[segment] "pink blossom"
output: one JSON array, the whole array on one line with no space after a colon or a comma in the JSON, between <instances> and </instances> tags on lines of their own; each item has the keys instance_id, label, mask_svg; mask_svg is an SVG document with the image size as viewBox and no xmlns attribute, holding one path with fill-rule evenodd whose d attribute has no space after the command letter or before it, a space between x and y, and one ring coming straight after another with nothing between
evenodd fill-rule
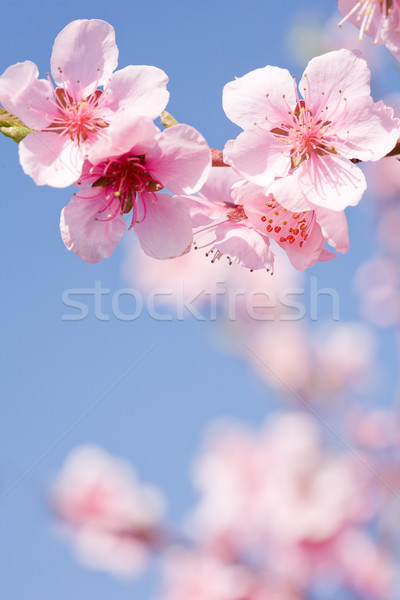
<instances>
[{"instance_id":1,"label":"pink blossom","mask_svg":"<svg viewBox=\"0 0 400 600\"><path fill-rule=\"evenodd\" d=\"M377 374L375 366L376 360L375 339L370 329L362 323L344 322L307 329L302 319L290 320L293 315L288 309L292 294L298 294L303 288L287 287L282 290L282 306L286 307L286 311L281 310L280 318L273 321L257 322L255 327L239 330L239 341L237 345L240 355L266 384L275 389L292 401L296 399L298 393L302 399L318 401L333 399L337 405L340 397L347 397L349 392L366 393L374 384ZM246 347L242 345L246 339Z\"/></svg>"},{"instance_id":2,"label":"pink blossom","mask_svg":"<svg viewBox=\"0 0 400 600\"><path fill-rule=\"evenodd\" d=\"M258 572L239 564L224 563L216 557L206 553L197 553L180 550L175 550L167 554L164 564L164 575L163 592L158 596L159 600L300 600L305 597L285 579L274 578L267 570Z\"/></svg>"},{"instance_id":3,"label":"pink blossom","mask_svg":"<svg viewBox=\"0 0 400 600\"><path fill-rule=\"evenodd\" d=\"M299 95L292 78L287 70L270 66L255 70L227 84L224 89L223 100L224 110L229 118L244 129L237 139L228 141L224 151L224 161L232 165L245 179L266 188L284 208L293 211L307 211L319 206L337 211L358 203L366 188L364 174L350 159L378 160L392 150L399 136L399 120L393 118L393 110L380 102L374 103L370 95L370 72L365 61L349 50L338 50L311 60L299 84L303 99Z\"/></svg>"},{"instance_id":4,"label":"pink blossom","mask_svg":"<svg viewBox=\"0 0 400 600\"><path fill-rule=\"evenodd\" d=\"M233 424L215 429L196 465L194 475L196 487L201 492L201 499L192 519L192 526L198 537L221 550L224 554L237 552L260 544L288 548L307 543L310 550L334 540L339 533L351 525L366 521L371 517L374 506L367 482L369 474L352 455L347 453L331 454L323 450L318 427L313 419L303 414L294 412L290 414L279 414L269 419L260 432L252 432Z\"/></svg>"},{"instance_id":5,"label":"pink blossom","mask_svg":"<svg viewBox=\"0 0 400 600\"><path fill-rule=\"evenodd\" d=\"M398 265L395 261L383 258L375 258L362 264L358 270L355 277L355 286L359 294L362 313L367 320L373 324L380 327L389 327L398 325L400 322L400 277Z\"/></svg>"},{"instance_id":6,"label":"pink blossom","mask_svg":"<svg viewBox=\"0 0 400 600\"><path fill-rule=\"evenodd\" d=\"M335 556L343 578L349 586L357 591L362 598L376 598L380 600L387 600L396 588L397 568L388 550L384 545L378 546L373 542L365 532L358 530L348 530L341 535L335 544Z\"/></svg>"},{"instance_id":7,"label":"pink blossom","mask_svg":"<svg viewBox=\"0 0 400 600\"><path fill-rule=\"evenodd\" d=\"M301 213L293 213L282 207L276 202L271 194L266 198L265 189L250 183L240 181L241 177L231 169L223 169L216 167L211 170L209 178L199 193L200 197L186 198L193 203L190 210L195 231L194 239L195 249L207 249L207 256L211 254L213 263L225 254L229 263L236 262L254 271L265 267L269 271L273 269L274 255L270 248L270 238L276 241L286 252L295 268L302 270L320 260L328 260L335 255L324 249L326 239L342 253L348 250L347 224L344 213L321 208Z\"/></svg>"},{"instance_id":8,"label":"pink blossom","mask_svg":"<svg viewBox=\"0 0 400 600\"><path fill-rule=\"evenodd\" d=\"M111 255L126 229L124 214L132 213L131 222L129 228L133 228L145 253L155 258L164 259L178 256L189 250L192 242L192 224L189 211L180 199L160 191L165 187L175 194L190 194L200 188L207 177L211 159L210 151L203 137L192 127L180 124L160 132L150 119L143 117L133 117L127 122L123 117L114 119L101 138L91 146L78 183L80 188L62 212L60 225L62 238L67 248L74 251L80 258L88 262L97 262Z\"/></svg>"},{"instance_id":9,"label":"pink blossom","mask_svg":"<svg viewBox=\"0 0 400 600\"><path fill-rule=\"evenodd\" d=\"M269 247L269 238L254 229L245 212L243 205L235 201L235 187L239 184L241 177L230 168L213 167L207 180L199 192L200 196L187 198L186 201L191 203L190 211L194 229L194 250L206 249L206 256L212 255L211 263L217 261L225 254L229 264L234 262L252 270L265 269L270 272L273 268L274 256Z\"/></svg>"},{"instance_id":10,"label":"pink blossom","mask_svg":"<svg viewBox=\"0 0 400 600\"><path fill-rule=\"evenodd\" d=\"M83 446L75 449L68 457L52 488L51 500L53 508L61 522L60 532L68 537L80 561L91 568L108 571L120 575L135 575L143 571L147 563L150 547L157 544L159 524L164 512L164 503L159 491L152 487L139 484L136 475L130 465L122 459L117 459L109 455L101 448L94 446Z\"/></svg>"},{"instance_id":11,"label":"pink blossom","mask_svg":"<svg viewBox=\"0 0 400 600\"><path fill-rule=\"evenodd\" d=\"M47 79L38 79L38 69L34 63L27 61L10 66L0 78L0 101L7 110L21 119L27 126L35 131L27 136L20 144L19 148L21 164L25 172L31 176L38 185L46 184L62 188L73 183L80 175L85 156L93 143L100 138L115 116L129 108L131 114L155 119L168 103L169 94L166 89L168 78L162 70L151 66L129 66L113 73L117 65L118 51L113 27L100 19L73 21L62 30L55 41L51 58L51 73L57 88L53 85L48 74Z\"/></svg>"},{"instance_id":12,"label":"pink blossom","mask_svg":"<svg viewBox=\"0 0 400 600\"><path fill-rule=\"evenodd\" d=\"M339 24L340 27L345 21L348 21L356 26L360 30L359 37L359 41L362 41L364 33L371 36L374 44L385 44L390 51L399 59L400 57L400 4L399 0L338 0L338 5L343 17Z\"/></svg>"},{"instance_id":13,"label":"pink blossom","mask_svg":"<svg viewBox=\"0 0 400 600\"><path fill-rule=\"evenodd\" d=\"M272 194L266 195L265 189L250 183L235 191L236 201L242 203L251 224L257 231L262 232L277 242L285 251L294 267L301 270L311 266L316 262L329 260L336 255L325 249L324 245L326 241L339 252L347 252L349 245L347 222L343 211L335 211L315 206L313 210L309 210L294 212L282 207Z\"/></svg>"}]
</instances>

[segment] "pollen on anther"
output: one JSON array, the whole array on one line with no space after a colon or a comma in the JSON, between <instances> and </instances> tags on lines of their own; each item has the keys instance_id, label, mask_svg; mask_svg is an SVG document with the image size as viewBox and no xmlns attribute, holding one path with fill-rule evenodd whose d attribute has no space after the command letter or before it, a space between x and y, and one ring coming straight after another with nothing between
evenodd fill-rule
<instances>
[{"instance_id":1,"label":"pollen on anther","mask_svg":"<svg viewBox=\"0 0 400 600\"><path fill-rule=\"evenodd\" d=\"M273 219L269 219L268 222L271 223L273 222Z\"/></svg>"},{"instance_id":2,"label":"pollen on anther","mask_svg":"<svg viewBox=\"0 0 400 600\"><path fill-rule=\"evenodd\" d=\"M261 219L262 222L265 222L266 221L266 217L264 216L262 216Z\"/></svg>"}]
</instances>

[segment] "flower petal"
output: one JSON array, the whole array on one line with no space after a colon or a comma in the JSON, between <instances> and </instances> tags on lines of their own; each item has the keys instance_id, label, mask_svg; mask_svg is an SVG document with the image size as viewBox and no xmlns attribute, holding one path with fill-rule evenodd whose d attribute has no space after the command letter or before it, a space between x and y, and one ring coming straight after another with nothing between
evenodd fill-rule
<instances>
[{"instance_id":1,"label":"flower petal","mask_svg":"<svg viewBox=\"0 0 400 600\"><path fill-rule=\"evenodd\" d=\"M264 268L271 271L274 263L274 255L270 249L268 238L249 226L238 224L234 227L229 223L224 223L219 225L216 231L216 239L211 248L225 255L233 262L237 263L246 268L256 270Z\"/></svg>"},{"instance_id":2,"label":"flower petal","mask_svg":"<svg viewBox=\"0 0 400 600\"><path fill-rule=\"evenodd\" d=\"M280 121L282 117L277 114L281 110L287 115L287 105L293 108L296 103L296 99L292 77L287 70L272 66L266 67L254 70L239 78L225 85L223 92L223 107L226 114L229 119L244 129L250 128L256 124L265 123L266 117Z\"/></svg>"},{"instance_id":3,"label":"flower petal","mask_svg":"<svg viewBox=\"0 0 400 600\"><path fill-rule=\"evenodd\" d=\"M156 136L161 132L152 120L146 117L139 117L135 114L124 111L114 117L109 127L103 130L101 136L91 147L88 152L89 161L94 165L108 158L125 154L131 150L137 155L146 154L156 141Z\"/></svg>"},{"instance_id":4,"label":"flower petal","mask_svg":"<svg viewBox=\"0 0 400 600\"><path fill-rule=\"evenodd\" d=\"M43 132L33 132L23 139L19 145L19 155L21 164L25 173L31 176L37 185L47 185L55 187L66 187L74 183L80 176L84 160L81 149L73 144L69 139L55 133Z\"/></svg>"},{"instance_id":5,"label":"flower petal","mask_svg":"<svg viewBox=\"0 0 400 600\"><path fill-rule=\"evenodd\" d=\"M199 191L200 195L212 203L213 202L221 204L222 203L233 203L232 194L232 187L241 180L241 176L231 168L219 167L212 167L207 180Z\"/></svg>"},{"instance_id":6,"label":"flower petal","mask_svg":"<svg viewBox=\"0 0 400 600\"><path fill-rule=\"evenodd\" d=\"M260 128L254 128L243 132L234 140L228 141L224 149L224 161L229 164L247 180L257 185L263 186L267 186L274 181L275 177L281 177L287 174L291 166L289 152L286 145L279 140L270 132Z\"/></svg>"},{"instance_id":7,"label":"flower petal","mask_svg":"<svg viewBox=\"0 0 400 600\"><path fill-rule=\"evenodd\" d=\"M119 214L107 220L107 215L111 215L119 209L119 203L116 199L108 210L104 211L106 204L105 193L102 188L86 188L79 191L64 208L61 214L60 227L62 239L68 250L72 250L80 258L90 263L95 263L110 256L119 242L126 228L124 218Z\"/></svg>"},{"instance_id":8,"label":"flower petal","mask_svg":"<svg viewBox=\"0 0 400 600\"><path fill-rule=\"evenodd\" d=\"M316 219L322 229L322 232L325 238L332 247L334 247L337 252L346 253L349 248L348 226L346 217L344 212L330 210L319 207L315 209Z\"/></svg>"},{"instance_id":9,"label":"flower petal","mask_svg":"<svg viewBox=\"0 0 400 600\"><path fill-rule=\"evenodd\" d=\"M374 103L371 97L354 99L342 114L337 117L334 127L338 137L334 147L348 158L357 158L364 161L370 160L375 161L383 157L394 148L400 135L400 119L393 119L393 109L385 106L382 101Z\"/></svg>"},{"instance_id":10,"label":"flower petal","mask_svg":"<svg viewBox=\"0 0 400 600\"><path fill-rule=\"evenodd\" d=\"M111 78L110 83L106 91L110 98L107 106L116 111L124 107L127 107L138 115L144 116L154 119L159 116L167 104L169 99L169 93L166 88L168 82L168 78L164 71L156 67L150 66L134 66L130 65L114 73Z\"/></svg>"},{"instance_id":11,"label":"flower petal","mask_svg":"<svg viewBox=\"0 0 400 600\"><path fill-rule=\"evenodd\" d=\"M52 122L52 116L57 115L57 110L51 103L49 99L53 97L53 92L50 83L46 80L42 80L38 79L38 70L35 64L29 60L9 67L0 78L0 101L6 110L16 116L28 127L34 129L42 129Z\"/></svg>"},{"instance_id":12,"label":"flower petal","mask_svg":"<svg viewBox=\"0 0 400 600\"><path fill-rule=\"evenodd\" d=\"M192 243L192 224L189 212L181 200L164 193L157 193L155 201L153 196L149 194L143 194L141 198L145 206L145 214L141 221L134 226L134 230L137 235L142 248L145 253L153 258L162 259L167 259L180 256L186 252L190 247Z\"/></svg>"},{"instance_id":13,"label":"flower petal","mask_svg":"<svg viewBox=\"0 0 400 600\"><path fill-rule=\"evenodd\" d=\"M268 191L273 194L280 204L291 211L301 211L313 209L317 206L325 207L331 210L342 211L348 206L354 206L359 202L367 187L364 175L360 169L350 161L340 156L332 156L326 155L321 157L315 155L301 164L291 175L278 179L268 187Z\"/></svg>"},{"instance_id":14,"label":"flower petal","mask_svg":"<svg viewBox=\"0 0 400 600\"><path fill-rule=\"evenodd\" d=\"M314 58L309 63L299 84L299 88L307 104L307 108L311 109L315 116L322 109L329 120L330 113L335 112L340 102L345 98L351 103L357 97L370 95L370 71L365 60L349 50L343 49L337 51L333 51Z\"/></svg>"},{"instance_id":15,"label":"flower petal","mask_svg":"<svg viewBox=\"0 0 400 600\"><path fill-rule=\"evenodd\" d=\"M242 201L247 215L254 228L275 240L284 250L295 268L301 271L318 261L325 242L320 226L316 221L315 211L311 210L295 213L282 208L274 199L271 194L267 196L264 189L251 185L241 187L236 194Z\"/></svg>"},{"instance_id":16,"label":"flower petal","mask_svg":"<svg viewBox=\"0 0 400 600\"><path fill-rule=\"evenodd\" d=\"M146 155L146 165L153 176L172 192L176 194L191 194L199 190L207 180L211 167L211 151L203 137L195 128L182 124L177 124L163 131L158 138L157 143Z\"/></svg>"},{"instance_id":17,"label":"flower petal","mask_svg":"<svg viewBox=\"0 0 400 600\"><path fill-rule=\"evenodd\" d=\"M96 19L90 20L83 19L74 21L67 25L58 35L54 43L51 59L51 71L54 81L60 86L67 80L79 99L83 98L94 91L98 86L106 84L118 63L118 49L115 42L115 33L113 27L105 21Z\"/></svg>"}]
</instances>

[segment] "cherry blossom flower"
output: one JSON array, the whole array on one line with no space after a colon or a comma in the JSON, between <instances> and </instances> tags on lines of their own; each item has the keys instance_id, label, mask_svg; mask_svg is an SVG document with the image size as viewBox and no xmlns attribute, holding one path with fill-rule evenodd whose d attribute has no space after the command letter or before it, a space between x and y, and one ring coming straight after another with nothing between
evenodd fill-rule
<instances>
[{"instance_id":1,"label":"cherry blossom flower","mask_svg":"<svg viewBox=\"0 0 400 600\"><path fill-rule=\"evenodd\" d=\"M19 148L21 164L24 170L39 185L47 184L56 187L65 187L73 183L80 175L85 156L90 146L100 138L115 116L128 108L132 114L153 119L160 115L168 102L169 94L166 89L168 78L162 70L151 66L128 66L114 73L118 58L114 29L105 21L95 19L73 21L62 30L55 41L51 58L51 73L57 88L52 84L49 74L46 79L38 79L38 69L34 63L27 61L10 66L0 78L0 101L7 110L18 117L33 131L20 144Z\"/></svg>"},{"instance_id":2,"label":"cherry blossom flower","mask_svg":"<svg viewBox=\"0 0 400 600\"><path fill-rule=\"evenodd\" d=\"M158 595L158 600L301 600L306 597L287 581L274 577L266 571L258 572L243 565L225 563L210 553L192 552L175 549L167 554L164 561L164 579L161 594Z\"/></svg>"},{"instance_id":3,"label":"cherry blossom flower","mask_svg":"<svg viewBox=\"0 0 400 600\"><path fill-rule=\"evenodd\" d=\"M124 576L140 574L146 566L150 549L159 543L159 525L164 513L164 502L160 493L156 488L139 484L135 473L129 463L111 456L98 446L81 446L72 451L52 487L51 498L52 507L60 521L60 532L68 538L74 548L78 558L86 566Z\"/></svg>"},{"instance_id":4,"label":"cherry blossom flower","mask_svg":"<svg viewBox=\"0 0 400 600\"><path fill-rule=\"evenodd\" d=\"M343 17L339 24L340 27L346 20L355 25L360 30L359 37L359 41L363 41L363 35L366 34L372 37L374 44L385 44L390 51L400 60L400 4L399 0L338 0L338 5Z\"/></svg>"},{"instance_id":5,"label":"cherry blossom flower","mask_svg":"<svg viewBox=\"0 0 400 600\"><path fill-rule=\"evenodd\" d=\"M321 579L333 590L362 592L363 597L384 599L392 581L393 566L388 555L378 549L363 529L377 514L379 506L370 474L351 453L324 447L320 429L314 419L304 413L294 412L271 416L259 433L232 422L215 425L195 466L194 481L201 494L199 503L187 525L202 551L226 564L247 567L259 582L272 573L279 582L285 582L306 597L320 597L318 589ZM359 549L352 558L345 548L350 545ZM369 574L362 574L363 560L371 566Z\"/></svg>"},{"instance_id":6,"label":"cherry blossom flower","mask_svg":"<svg viewBox=\"0 0 400 600\"><path fill-rule=\"evenodd\" d=\"M270 66L255 70L227 84L224 89L223 104L227 116L245 130L236 139L228 141L224 150L224 161L231 165L246 179L257 185L264 186L284 208L295 212L311 210L318 206L337 211L358 203L366 188L364 175L351 159L378 160L394 148L400 132L400 121L393 118L393 110L380 102L374 103L370 95L370 72L365 61L352 52L344 49L313 58L309 63L298 86L304 98L299 97L296 85L287 70Z\"/></svg>"},{"instance_id":7,"label":"cherry blossom flower","mask_svg":"<svg viewBox=\"0 0 400 600\"><path fill-rule=\"evenodd\" d=\"M234 262L252 270L264 269L273 270L274 256L269 247L269 238L255 230L245 213L243 205L236 202L234 196L235 185L239 183L241 177L231 168L213 167L207 180L199 192L200 197L183 197L182 200L191 203L190 211L194 229L194 250L204 249L207 251L206 256L212 255L211 262L218 261L224 254L230 265Z\"/></svg>"},{"instance_id":8,"label":"cherry blossom flower","mask_svg":"<svg viewBox=\"0 0 400 600\"><path fill-rule=\"evenodd\" d=\"M192 224L189 212L180 199L159 191L166 187L175 194L190 194L200 188L207 177L211 160L210 150L202 136L190 126L178 124L161 132L149 118L133 117L127 123L123 114L109 126L102 137L91 146L78 183L80 188L62 212L60 225L62 238L67 248L74 251L80 258L88 262L97 262L111 255L126 229L124 214L132 213L131 222L129 228L133 228L145 253L155 258L164 259L178 256L189 250L192 242Z\"/></svg>"},{"instance_id":9,"label":"cherry blossom flower","mask_svg":"<svg viewBox=\"0 0 400 600\"><path fill-rule=\"evenodd\" d=\"M266 268L268 272L273 269L274 255L270 248L270 238L276 241L287 253L292 263L297 269L302 270L320 260L329 260L336 255L324 249L326 239L341 252L346 252L348 248L347 224L344 213L320 208L302 213L292 213L278 204L271 194L266 198L265 189L250 183L246 183L233 169L223 169L216 167L211 170L209 178L199 193L200 197L185 198L192 203L190 210L194 228L194 249L207 249L207 256L211 254L213 263L225 254L229 264L235 262L252 270Z\"/></svg>"},{"instance_id":10,"label":"cherry blossom flower","mask_svg":"<svg viewBox=\"0 0 400 600\"><path fill-rule=\"evenodd\" d=\"M334 211L320 207L314 206L314 210L309 210L293 212L284 207L270 194L266 195L265 189L250 183L234 191L236 200L243 205L250 222L256 230L269 236L286 252L291 262L296 269L302 270L313 265L318 261L325 261L334 258L335 254L323 247L326 241L339 252L347 252L349 245L347 221L343 211Z\"/></svg>"},{"instance_id":11,"label":"cherry blossom flower","mask_svg":"<svg viewBox=\"0 0 400 600\"><path fill-rule=\"evenodd\" d=\"M370 484L368 470L363 471L353 456L347 453L331 454L323 449L319 430L315 421L304 413L278 414L268 420L261 431L257 433L232 424L215 427L195 467L194 474L195 485L201 493L200 502L191 519L193 530L199 538L218 548L225 554L240 551L255 544L263 546L267 543L287 548L307 543L310 549L334 540L343 529L368 520L375 509L373 495L368 493Z\"/></svg>"}]
</instances>

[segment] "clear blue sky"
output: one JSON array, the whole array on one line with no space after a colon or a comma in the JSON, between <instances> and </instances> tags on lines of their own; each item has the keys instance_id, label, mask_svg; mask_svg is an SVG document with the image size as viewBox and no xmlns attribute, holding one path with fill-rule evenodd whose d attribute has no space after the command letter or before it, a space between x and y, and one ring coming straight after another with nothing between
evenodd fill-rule
<instances>
[{"instance_id":1,"label":"clear blue sky","mask_svg":"<svg viewBox=\"0 0 400 600\"><path fill-rule=\"evenodd\" d=\"M2 182L0 252L2 263L1 325L2 329L2 396L0 406L0 494L9 488L41 455L153 345L157 346L0 503L0 576L2 597L11 599L64 600L85 597L101 600L148 599L154 584L152 576L133 586L84 570L74 560L68 548L51 534L51 521L46 505L46 489L71 448L82 442L95 442L135 463L142 480L159 484L167 494L172 518L179 519L194 497L186 474L205 425L214 416L231 414L257 424L268 410L268 395L243 366L208 343L216 325L196 322L155 322L147 317L126 324L112 317L107 323L96 320L92 313L82 322L63 322L62 291L68 288L93 287L96 279L113 292L125 284L120 273L125 250L122 244L110 259L97 265L85 264L64 248L59 235L59 212L69 199L71 191L36 187L19 167L16 143L0 138L0 177ZM1 7L0 73L11 64L28 59L36 62L43 77L48 69L54 36L68 23L77 18L103 18L115 27L120 54L119 65L148 64L162 67L170 77L170 111L179 120L199 128L211 146L220 148L239 131L221 111L222 86L234 77L269 63L288 68L300 76L302 69L295 65L285 39L300 9L327 19L336 9L336 0L317 3L313 0L274 2L263 0L202 0L94 1L40 2L7 0ZM369 239L372 224L369 210L350 215L352 248L347 256L313 269L321 287L338 287L341 299L341 315L345 320L357 317L357 305L351 289L352 273L363 258L373 254ZM393 340L386 334L387 349L381 356L389 366ZM110 315L109 297L103 305Z\"/></svg>"}]
</instances>

